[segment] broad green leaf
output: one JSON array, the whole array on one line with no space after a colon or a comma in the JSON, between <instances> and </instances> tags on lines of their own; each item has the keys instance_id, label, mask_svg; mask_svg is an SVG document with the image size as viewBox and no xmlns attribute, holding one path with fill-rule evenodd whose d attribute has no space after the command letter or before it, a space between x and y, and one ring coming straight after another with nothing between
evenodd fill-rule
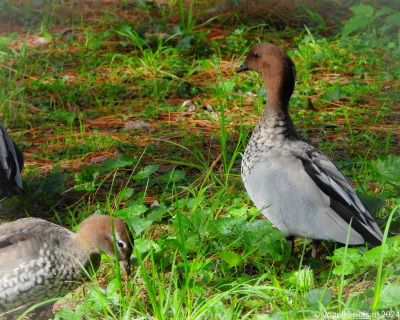
<instances>
[{"instance_id":1,"label":"broad green leaf","mask_svg":"<svg viewBox=\"0 0 400 320\"><path fill-rule=\"evenodd\" d=\"M396 11L388 7L385 6L383 7L375 13L375 17L377 17L391 13L395 12Z\"/></svg>"},{"instance_id":2,"label":"broad green leaf","mask_svg":"<svg viewBox=\"0 0 400 320\"><path fill-rule=\"evenodd\" d=\"M128 218L127 222L134 230L135 233L138 234L142 233L144 231L150 226L152 225L153 221L151 221L137 217L134 217L129 219Z\"/></svg>"},{"instance_id":3,"label":"broad green leaf","mask_svg":"<svg viewBox=\"0 0 400 320\"><path fill-rule=\"evenodd\" d=\"M133 176L133 179L139 180L142 179L147 178L152 174L156 172L159 168L159 165L148 165Z\"/></svg>"},{"instance_id":4,"label":"broad green leaf","mask_svg":"<svg viewBox=\"0 0 400 320\"><path fill-rule=\"evenodd\" d=\"M400 181L400 156L390 155L383 159L379 159L370 163L370 167L373 172L371 179L376 180L381 183L390 182L396 182Z\"/></svg>"},{"instance_id":5,"label":"broad green leaf","mask_svg":"<svg viewBox=\"0 0 400 320\"><path fill-rule=\"evenodd\" d=\"M196 208L206 199L204 195L197 194L195 198L192 198L187 201L186 207L191 210L194 211L195 211L194 208Z\"/></svg>"},{"instance_id":6,"label":"broad green leaf","mask_svg":"<svg viewBox=\"0 0 400 320\"><path fill-rule=\"evenodd\" d=\"M241 256L235 252L231 251L223 251L218 253L219 256L232 267L236 267L242 263L243 261L243 260L242 256Z\"/></svg>"},{"instance_id":7,"label":"broad green leaf","mask_svg":"<svg viewBox=\"0 0 400 320\"><path fill-rule=\"evenodd\" d=\"M122 168L128 166L132 166L132 165L134 161L133 159L130 159L123 155L118 155L117 157L110 159L106 159L108 160L104 161L101 167L105 168L104 169L104 171L111 171L115 169Z\"/></svg>"},{"instance_id":8,"label":"broad green leaf","mask_svg":"<svg viewBox=\"0 0 400 320\"><path fill-rule=\"evenodd\" d=\"M189 36L185 36L182 40L178 42L177 47L178 48L181 50L182 50L186 49L190 47L190 43L193 38L193 36L191 35L187 35Z\"/></svg>"},{"instance_id":9,"label":"broad green leaf","mask_svg":"<svg viewBox=\"0 0 400 320\"><path fill-rule=\"evenodd\" d=\"M236 208L229 210L229 215L233 217L246 217L247 215L248 208L246 207L242 207L240 208Z\"/></svg>"},{"instance_id":10,"label":"broad green leaf","mask_svg":"<svg viewBox=\"0 0 400 320\"><path fill-rule=\"evenodd\" d=\"M8 53L8 42L7 38L3 37L0 37L0 52Z\"/></svg>"},{"instance_id":11,"label":"broad green leaf","mask_svg":"<svg viewBox=\"0 0 400 320\"><path fill-rule=\"evenodd\" d=\"M105 295L105 290L101 288L90 287L89 289L89 293L87 299L88 302L90 303L91 307L99 310L102 307Z\"/></svg>"},{"instance_id":12,"label":"broad green leaf","mask_svg":"<svg viewBox=\"0 0 400 320\"><path fill-rule=\"evenodd\" d=\"M357 16L350 18L348 22L345 24L344 29L342 33L342 37L347 37L350 33L354 31L363 29L371 22L370 20L365 18L365 17L360 16Z\"/></svg>"},{"instance_id":13,"label":"broad green leaf","mask_svg":"<svg viewBox=\"0 0 400 320\"><path fill-rule=\"evenodd\" d=\"M134 246L135 244L135 249L141 254L143 254L148 253L152 248L154 252L160 252L161 250L160 246L155 242L152 240L145 239L141 238L136 238L135 241Z\"/></svg>"},{"instance_id":14,"label":"broad green leaf","mask_svg":"<svg viewBox=\"0 0 400 320\"><path fill-rule=\"evenodd\" d=\"M63 308L58 311L56 315L56 319L81 320L91 307L86 306L88 305L83 304L79 304L76 306L74 311L70 308ZM71 297L67 297L72 300L72 295Z\"/></svg>"},{"instance_id":15,"label":"broad green leaf","mask_svg":"<svg viewBox=\"0 0 400 320\"><path fill-rule=\"evenodd\" d=\"M210 234L215 236L228 235L232 233L233 233L234 229L242 220L229 217L221 217L216 220L211 224L208 225L208 230L207 230Z\"/></svg>"},{"instance_id":16,"label":"broad green leaf","mask_svg":"<svg viewBox=\"0 0 400 320\"><path fill-rule=\"evenodd\" d=\"M214 275L214 274L210 272L206 272L205 274L204 272L203 278L202 276L201 282L205 284L206 286L212 279L213 281Z\"/></svg>"},{"instance_id":17,"label":"broad green leaf","mask_svg":"<svg viewBox=\"0 0 400 320\"><path fill-rule=\"evenodd\" d=\"M84 173L88 173L86 174L97 172L103 172L103 167L101 166L95 165L85 166L87 165L82 165L81 167Z\"/></svg>"},{"instance_id":18,"label":"broad green leaf","mask_svg":"<svg viewBox=\"0 0 400 320\"><path fill-rule=\"evenodd\" d=\"M297 280L296 271L290 271L282 274L282 279L286 281L292 285L295 286L297 282Z\"/></svg>"},{"instance_id":19,"label":"broad green leaf","mask_svg":"<svg viewBox=\"0 0 400 320\"><path fill-rule=\"evenodd\" d=\"M341 264L337 266L333 269L333 273L337 275L342 275L340 274L348 275L354 272L355 268L356 269L354 264L351 262L347 260L345 264Z\"/></svg>"},{"instance_id":20,"label":"broad green leaf","mask_svg":"<svg viewBox=\"0 0 400 320\"><path fill-rule=\"evenodd\" d=\"M113 278L115 279L111 280L107 286L107 287L106 291L108 296L110 296L115 293L116 293L119 288L119 283L117 278Z\"/></svg>"},{"instance_id":21,"label":"broad green leaf","mask_svg":"<svg viewBox=\"0 0 400 320\"><path fill-rule=\"evenodd\" d=\"M285 236L276 228L272 227L269 221L265 219L260 219L251 222L247 222L242 228L242 234L244 243L247 250L260 249L260 253L265 252L268 243L272 243L278 241Z\"/></svg>"},{"instance_id":22,"label":"broad green leaf","mask_svg":"<svg viewBox=\"0 0 400 320\"><path fill-rule=\"evenodd\" d=\"M190 213L191 214L187 217L191 220L194 230L196 231L200 234L202 234L205 232L206 224L205 222L208 216L209 217L211 213L211 211L209 210L197 210L197 211Z\"/></svg>"},{"instance_id":23,"label":"broad green leaf","mask_svg":"<svg viewBox=\"0 0 400 320\"><path fill-rule=\"evenodd\" d=\"M392 14L385 18L385 24L392 26L400 26L400 12L399 12Z\"/></svg>"},{"instance_id":24,"label":"broad green leaf","mask_svg":"<svg viewBox=\"0 0 400 320\"><path fill-rule=\"evenodd\" d=\"M147 217L148 220L155 221L160 220L162 216L166 213L167 210L165 206L163 205L161 205L151 209L151 211Z\"/></svg>"},{"instance_id":25,"label":"broad green leaf","mask_svg":"<svg viewBox=\"0 0 400 320\"><path fill-rule=\"evenodd\" d=\"M171 182L176 182L184 178L186 174L186 172L182 170L174 170L165 174L161 177L164 181Z\"/></svg>"},{"instance_id":26,"label":"broad green leaf","mask_svg":"<svg viewBox=\"0 0 400 320\"><path fill-rule=\"evenodd\" d=\"M199 237L196 235L195 235L187 238L185 242L185 247L188 252L193 251L194 251L197 245Z\"/></svg>"},{"instance_id":27,"label":"broad green leaf","mask_svg":"<svg viewBox=\"0 0 400 320\"><path fill-rule=\"evenodd\" d=\"M100 172L93 172L87 173L89 172L82 172L84 173L79 173L75 174L74 179L75 177L75 188L76 190L89 192L94 191L99 184L100 183L95 183L95 181Z\"/></svg>"},{"instance_id":28,"label":"broad green leaf","mask_svg":"<svg viewBox=\"0 0 400 320\"><path fill-rule=\"evenodd\" d=\"M389 284L390 285L385 285L382 290L377 306L378 309L387 309L395 307L398 307L400 303L399 301L400 293L400 287L399 285Z\"/></svg>"},{"instance_id":29,"label":"broad green leaf","mask_svg":"<svg viewBox=\"0 0 400 320\"><path fill-rule=\"evenodd\" d=\"M351 8L349 9L354 12L356 15L357 16L369 17L373 17L374 12L374 8L372 6L368 5L360 4L361 5L349 7Z\"/></svg>"},{"instance_id":30,"label":"broad green leaf","mask_svg":"<svg viewBox=\"0 0 400 320\"><path fill-rule=\"evenodd\" d=\"M333 273L337 275L341 275L342 274L347 275L353 273L355 269L355 264L360 261L362 256L359 251L359 249L341 247L343 248L336 249L333 256L327 257L329 260L340 263L340 264L333 269Z\"/></svg>"},{"instance_id":31,"label":"broad green leaf","mask_svg":"<svg viewBox=\"0 0 400 320\"><path fill-rule=\"evenodd\" d=\"M332 261L341 263L345 260L350 261L358 261L361 259L362 255L360 254L358 249L354 248L347 248L343 247L334 250L334 255L332 256L327 257L328 259Z\"/></svg>"},{"instance_id":32,"label":"broad green leaf","mask_svg":"<svg viewBox=\"0 0 400 320\"><path fill-rule=\"evenodd\" d=\"M129 218L138 216L146 212L149 209L143 204L135 204L117 211L115 213L116 216L125 218Z\"/></svg>"},{"instance_id":33,"label":"broad green leaf","mask_svg":"<svg viewBox=\"0 0 400 320\"><path fill-rule=\"evenodd\" d=\"M363 194L356 193L360 198L370 213L373 213L386 205L386 202L382 199L375 196Z\"/></svg>"},{"instance_id":34,"label":"broad green leaf","mask_svg":"<svg viewBox=\"0 0 400 320\"><path fill-rule=\"evenodd\" d=\"M57 312L57 316L62 319L78 319L81 317L76 316L75 312L70 308L62 308Z\"/></svg>"},{"instance_id":35,"label":"broad green leaf","mask_svg":"<svg viewBox=\"0 0 400 320\"><path fill-rule=\"evenodd\" d=\"M133 194L134 190L133 188L125 188L127 189L123 189L120 193L119 197L122 199L126 199L130 198Z\"/></svg>"},{"instance_id":36,"label":"broad green leaf","mask_svg":"<svg viewBox=\"0 0 400 320\"><path fill-rule=\"evenodd\" d=\"M369 250L362 256L362 260L360 260L360 264L363 266L372 266L377 265L377 264L380 260L381 251L384 250L384 258L389 258L398 255L398 252L390 246L389 247L388 243L383 247L381 246L373 248Z\"/></svg>"},{"instance_id":37,"label":"broad green leaf","mask_svg":"<svg viewBox=\"0 0 400 320\"><path fill-rule=\"evenodd\" d=\"M332 291L328 289L314 289L310 291L304 296L303 302L314 310L318 310L320 305L326 306L331 300L332 298Z\"/></svg>"}]
</instances>

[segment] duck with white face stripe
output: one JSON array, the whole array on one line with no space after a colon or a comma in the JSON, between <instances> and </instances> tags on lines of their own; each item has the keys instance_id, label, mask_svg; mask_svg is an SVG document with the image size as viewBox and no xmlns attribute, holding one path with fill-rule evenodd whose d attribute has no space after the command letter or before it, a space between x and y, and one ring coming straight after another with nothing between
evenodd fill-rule
<instances>
[{"instance_id":1,"label":"duck with white face stripe","mask_svg":"<svg viewBox=\"0 0 400 320\"><path fill-rule=\"evenodd\" d=\"M47 300L62 297L80 285L80 281L86 280L87 275L85 270L95 272L99 266L102 252L118 260L123 270L129 275L130 271L130 258L133 248L133 237L126 223L121 219L104 215L93 215L82 222L76 233L44 220L35 218L25 218L0 225L0 318L2 312L7 313L7 317L17 317L30 307Z\"/></svg>"}]
</instances>

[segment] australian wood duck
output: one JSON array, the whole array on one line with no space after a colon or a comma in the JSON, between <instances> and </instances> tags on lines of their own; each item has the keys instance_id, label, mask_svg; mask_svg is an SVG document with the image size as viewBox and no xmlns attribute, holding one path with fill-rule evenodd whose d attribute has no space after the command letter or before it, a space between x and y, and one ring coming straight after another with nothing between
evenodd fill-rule
<instances>
[{"instance_id":1,"label":"australian wood duck","mask_svg":"<svg viewBox=\"0 0 400 320\"><path fill-rule=\"evenodd\" d=\"M293 92L295 83L295 65L283 50L271 43L254 44L243 63L236 72L251 70L258 72L264 79L267 91L267 102L260 120L256 126L245 151L242 161L242 176L246 190L256 206L272 223L276 227L284 233L293 251L293 241L295 236L313 239L312 257L315 257L320 240L335 241L352 245L368 243L374 246L381 245L382 233L377 224L359 198L348 180L328 156L301 138L295 129L288 111L290 98Z\"/></svg>"},{"instance_id":2,"label":"australian wood duck","mask_svg":"<svg viewBox=\"0 0 400 320\"><path fill-rule=\"evenodd\" d=\"M23 168L24 163L23 154L10 137L8 133L2 123L0 121L0 200L13 195L23 195L24 193L20 174Z\"/></svg>"},{"instance_id":3,"label":"australian wood duck","mask_svg":"<svg viewBox=\"0 0 400 320\"><path fill-rule=\"evenodd\" d=\"M85 270L98 270L102 251L114 258L117 251L120 264L128 275L130 271L130 256L132 252L133 240L132 234L125 222L118 218L111 218L105 215L93 215L86 219L79 227L76 233L44 220L35 218L24 218L0 226L0 313L13 311L6 316L13 318L21 314L29 307L52 298L62 297L80 285L79 281L85 280L86 276Z\"/></svg>"}]
</instances>

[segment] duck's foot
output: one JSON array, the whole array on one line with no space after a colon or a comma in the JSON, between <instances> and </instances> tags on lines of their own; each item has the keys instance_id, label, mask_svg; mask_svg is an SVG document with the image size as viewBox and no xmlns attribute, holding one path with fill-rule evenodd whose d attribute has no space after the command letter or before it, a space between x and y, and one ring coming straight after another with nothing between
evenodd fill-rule
<instances>
[{"instance_id":1,"label":"duck's foot","mask_svg":"<svg viewBox=\"0 0 400 320\"><path fill-rule=\"evenodd\" d=\"M292 255L294 251L294 236L288 236L287 238L286 236L287 243L288 241L288 245L290 252L289 257L292 256Z\"/></svg>"},{"instance_id":2,"label":"duck's foot","mask_svg":"<svg viewBox=\"0 0 400 320\"><path fill-rule=\"evenodd\" d=\"M321 243L321 240L312 240L313 247L312 249L311 256L312 258L316 258L316 254L320 243Z\"/></svg>"}]
</instances>

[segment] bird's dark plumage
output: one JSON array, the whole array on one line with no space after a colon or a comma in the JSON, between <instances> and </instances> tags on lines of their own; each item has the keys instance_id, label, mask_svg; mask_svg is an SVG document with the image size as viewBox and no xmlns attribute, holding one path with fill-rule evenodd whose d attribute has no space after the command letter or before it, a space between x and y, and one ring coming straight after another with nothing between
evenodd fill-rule
<instances>
[{"instance_id":1,"label":"bird's dark plumage","mask_svg":"<svg viewBox=\"0 0 400 320\"><path fill-rule=\"evenodd\" d=\"M21 174L24 164L24 159L22 153L15 143L10 137L7 131L0 121L0 200L15 195L24 195L21 178L20 172Z\"/></svg>"}]
</instances>

